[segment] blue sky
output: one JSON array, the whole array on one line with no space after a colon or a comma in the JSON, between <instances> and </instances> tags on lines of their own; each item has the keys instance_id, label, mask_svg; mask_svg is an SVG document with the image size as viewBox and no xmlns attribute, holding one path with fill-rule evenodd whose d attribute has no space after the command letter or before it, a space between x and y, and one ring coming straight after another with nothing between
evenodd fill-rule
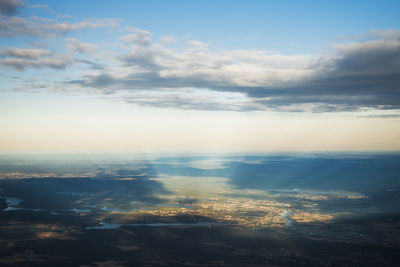
<instances>
[{"instance_id":1,"label":"blue sky","mask_svg":"<svg viewBox=\"0 0 400 267\"><path fill-rule=\"evenodd\" d=\"M43 1L0 0L0 112L0 122L8 130L0 135L0 150L5 151L78 150L203 150L337 150L399 150L400 86L400 1L117 1ZM303 144L298 143L298 135L311 138ZM51 129L52 135L44 135L44 129ZM329 127L337 128L333 133Z\"/></svg>"},{"instance_id":2,"label":"blue sky","mask_svg":"<svg viewBox=\"0 0 400 267\"><path fill-rule=\"evenodd\" d=\"M60 13L71 14L78 19L95 18L117 18L122 20L124 24L148 30L157 39L165 35L173 35L185 39L192 38L211 43L219 48L246 48L275 50L287 53L314 53L319 49L324 49L337 37L358 35L373 29L400 28L398 13L400 9L400 1L253 1L125 1L120 1L116 4L109 1L92 1L31 1L27 3L37 4L45 4ZM46 16L46 12L41 13Z\"/></svg>"}]
</instances>

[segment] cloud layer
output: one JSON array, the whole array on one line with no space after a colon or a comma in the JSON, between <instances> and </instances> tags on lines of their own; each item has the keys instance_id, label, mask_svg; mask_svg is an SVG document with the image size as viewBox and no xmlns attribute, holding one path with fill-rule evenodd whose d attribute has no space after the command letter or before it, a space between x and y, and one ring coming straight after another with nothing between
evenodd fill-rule
<instances>
[{"instance_id":1,"label":"cloud layer","mask_svg":"<svg viewBox=\"0 0 400 267\"><path fill-rule=\"evenodd\" d=\"M287 111L301 111L322 112L358 110L363 108L384 109L400 109L400 31L395 29L370 31L362 40L332 45L328 53L317 55L285 55L265 50L215 50L211 45L195 40L189 41L178 47L174 47L178 42L174 36L167 35L154 42L151 32L141 29L118 26L115 19L105 19L77 21L17 16L17 9L23 5L20 1L0 1L0 38L56 38L61 48L56 52L51 49L4 47L0 48L0 66L20 71L32 68L44 68L73 70L82 63L88 68L78 74L65 75L65 79L57 82L65 84L65 89L114 95L109 97L138 105L185 109L224 110L250 110L269 109ZM95 29L119 27L120 36L112 45L105 48L98 44L84 42L76 38L64 38L65 35L84 29Z\"/></svg>"},{"instance_id":2,"label":"cloud layer","mask_svg":"<svg viewBox=\"0 0 400 267\"><path fill-rule=\"evenodd\" d=\"M83 75L81 79L71 81L71 83L78 84L83 88L93 88L110 92L124 90L135 92L128 98L130 102L138 91L164 91L168 89L176 93L186 88L202 88L215 91L241 93L250 99L243 108L244 110L253 109L303 110L321 112L348 110L357 110L362 108L393 109L400 109L400 33L396 31L374 31L368 40L338 45L334 45L331 54L314 56L306 55L292 55L288 56L264 51L248 50L214 51L205 44L198 41L189 42L183 51L178 52L151 41L151 33L136 29L121 39L128 48L125 52L117 56L119 71ZM158 97L154 99L154 106L160 106L163 100ZM165 99L165 106L173 106L171 99ZM181 108L181 98L176 98L176 107ZM207 107L207 103L201 103L198 108ZM227 105L221 109L232 109ZM152 104L150 100L145 105Z\"/></svg>"}]
</instances>

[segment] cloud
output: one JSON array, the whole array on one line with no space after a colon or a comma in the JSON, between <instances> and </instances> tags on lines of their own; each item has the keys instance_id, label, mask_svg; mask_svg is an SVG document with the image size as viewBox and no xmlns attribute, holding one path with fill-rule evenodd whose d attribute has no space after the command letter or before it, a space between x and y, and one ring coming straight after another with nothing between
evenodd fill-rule
<instances>
[{"instance_id":1,"label":"cloud","mask_svg":"<svg viewBox=\"0 0 400 267\"><path fill-rule=\"evenodd\" d=\"M21 71L27 68L43 68L64 69L68 66L74 63L82 63L87 65L94 70L104 70L103 65L89 59L81 58L74 58L69 55L63 54L55 54L43 49L24 49L8 47L0 48L0 66L6 67ZM73 46L67 48L75 53L81 52L82 53L91 51L97 47L90 44L81 43L73 38Z\"/></svg>"},{"instance_id":2,"label":"cloud","mask_svg":"<svg viewBox=\"0 0 400 267\"><path fill-rule=\"evenodd\" d=\"M369 74L373 75L389 73L400 70L400 39L380 39L378 40L371 40L359 43L353 43L344 45L336 46L336 50L342 55L336 62L336 73L343 75L364 74Z\"/></svg>"},{"instance_id":3,"label":"cloud","mask_svg":"<svg viewBox=\"0 0 400 267\"><path fill-rule=\"evenodd\" d=\"M73 62L68 56L60 54L53 54L49 51L41 49L22 49L16 48L6 47L0 49L0 66L11 68L19 71L23 70L27 68L47 68L64 69Z\"/></svg>"},{"instance_id":4,"label":"cloud","mask_svg":"<svg viewBox=\"0 0 400 267\"><path fill-rule=\"evenodd\" d=\"M373 30L362 36L362 40L353 39L333 45L329 53L317 55L286 55L266 50L243 49L229 50L216 50L209 44L196 40L190 40L182 47L167 47L177 41L173 36L167 35L154 42L151 32L137 28L125 29L117 44L107 50L102 50L94 44L71 38L65 39L66 51L23 48L0 48L0 65L20 71L29 68L44 68L63 69L74 64L85 67L85 70L66 78L64 86L91 92L117 95L124 91L125 101L139 105L185 109L250 110L260 109L284 111L331 112L338 111L352 111L366 108L379 109L400 109L400 31L395 29ZM60 37L72 32L84 29L97 29L118 26L114 19L98 19L78 21L29 17L12 16L12 11L10 15L0 15L0 38L33 37L37 40L48 36ZM213 96L217 95L218 102L198 92Z\"/></svg>"},{"instance_id":5,"label":"cloud","mask_svg":"<svg viewBox=\"0 0 400 267\"><path fill-rule=\"evenodd\" d=\"M69 81L68 84L74 84L79 85L84 87L104 89L109 86L117 86L121 81L108 74L104 73L105 74L93 75L85 75L82 79L78 80Z\"/></svg>"},{"instance_id":6,"label":"cloud","mask_svg":"<svg viewBox=\"0 0 400 267\"><path fill-rule=\"evenodd\" d=\"M194 40L190 40L192 41L188 41L187 44L193 48L196 49L196 48L201 50L205 49L208 45L205 43L200 41Z\"/></svg>"},{"instance_id":7,"label":"cloud","mask_svg":"<svg viewBox=\"0 0 400 267\"><path fill-rule=\"evenodd\" d=\"M18 9L23 6L23 3L21 1L17 0L0 0L0 14L2 14L8 16L16 14Z\"/></svg>"},{"instance_id":8,"label":"cloud","mask_svg":"<svg viewBox=\"0 0 400 267\"><path fill-rule=\"evenodd\" d=\"M128 45L132 44L140 47L147 47L151 45L152 44L151 40L152 36L150 32L140 29L139 29L136 28L131 30L132 33L125 35L122 38L123 42Z\"/></svg>"},{"instance_id":9,"label":"cloud","mask_svg":"<svg viewBox=\"0 0 400 267\"><path fill-rule=\"evenodd\" d=\"M170 35L166 35L166 36L161 37L159 41L161 44L166 45L172 45L176 43L177 42L175 37Z\"/></svg>"},{"instance_id":10,"label":"cloud","mask_svg":"<svg viewBox=\"0 0 400 267\"><path fill-rule=\"evenodd\" d=\"M17 58L13 58L1 59L0 61L0 65L3 66L15 69L16 70L23 70L26 68L45 68L64 69L71 63L70 59L63 56L57 56L49 58L45 58L38 60L34 60Z\"/></svg>"},{"instance_id":11,"label":"cloud","mask_svg":"<svg viewBox=\"0 0 400 267\"><path fill-rule=\"evenodd\" d=\"M105 69L103 65L93 61L86 59L79 58L74 60L74 61L78 63L83 63L87 65L93 70L103 70Z\"/></svg>"},{"instance_id":12,"label":"cloud","mask_svg":"<svg viewBox=\"0 0 400 267\"><path fill-rule=\"evenodd\" d=\"M219 111L223 110L234 111L242 111L257 110L261 109L254 103L241 93L221 92L206 89L190 88L181 88L178 90L171 90L167 88L163 88L162 90L156 91L151 91L141 90L132 92L132 91L123 92L123 94L116 97L118 100L142 106L148 106L162 108L168 108L188 110L208 110Z\"/></svg>"},{"instance_id":13,"label":"cloud","mask_svg":"<svg viewBox=\"0 0 400 267\"><path fill-rule=\"evenodd\" d=\"M98 47L94 44L90 43L84 43L79 41L79 40L71 38L67 38L69 39L66 39L67 43L67 49L73 53L79 54L82 53L86 53L95 51L97 48Z\"/></svg>"},{"instance_id":14,"label":"cloud","mask_svg":"<svg viewBox=\"0 0 400 267\"><path fill-rule=\"evenodd\" d=\"M133 29L130 34L124 35L122 38L123 42L127 47L129 52L118 56L118 59L126 66L134 67L139 68L145 70L150 70L154 71L160 68L161 66L157 61L156 63L158 57L162 54L162 50L167 51L161 47L163 46L157 45L152 43L152 36L150 32L144 30L138 29Z\"/></svg>"},{"instance_id":15,"label":"cloud","mask_svg":"<svg viewBox=\"0 0 400 267\"><path fill-rule=\"evenodd\" d=\"M378 37L382 38L386 40L399 40L400 38L400 30L394 29L383 29L379 30L371 30L369 33L369 37L373 38Z\"/></svg>"},{"instance_id":16,"label":"cloud","mask_svg":"<svg viewBox=\"0 0 400 267\"><path fill-rule=\"evenodd\" d=\"M87 21L73 22L66 21L62 22L57 21L50 19L45 19L34 17L33 18L0 16L0 37L33 37L56 36L61 36L71 32L81 30L87 28L97 29L98 28L104 28L115 27L117 24L114 19L99 19Z\"/></svg>"},{"instance_id":17,"label":"cloud","mask_svg":"<svg viewBox=\"0 0 400 267\"><path fill-rule=\"evenodd\" d=\"M154 70L159 68L160 66L156 61L156 55L155 55L153 50L152 49L142 48L137 48L134 52L119 57L119 59L123 62L125 66L135 66L139 67L143 69L147 69Z\"/></svg>"},{"instance_id":18,"label":"cloud","mask_svg":"<svg viewBox=\"0 0 400 267\"><path fill-rule=\"evenodd\" d=\"M215 91L241 93L251 100L252 108L264 109L323 112L358 110L364 108L387 109L400 109L400 34L397 30L382 31L370 31L371 38L363 41L334 45L331 53L317 56L303 55L284 55L258 50L246 50L216 51L209 49L207 44L197 41L189 41L186 49L178 52L153 43L149 32L136 29L133 33L123 37L125 44L130 45L128 51L116 57L121 62L120 73L102 73L87 75L73 82L84 87L103 89L109 92L123 90L153 90L157 91L161 88L170 88L179 93L180 88L204 88ZM177 107L182 107L182 98L172 98L145 102L159 107L164 100L166 106L173 106L174 99ZM189 103L196 106L196 101L185 99ZM204 108L208 105L199 104L199 108Z\"/></svg>"},{"instance_id":19,"label":"cloud","mask_svg":"<svg viewBox=\"0 0 400 267\"><path fill-rule=\"evenodd\" d=\"M43 56L51 54L50 53L50 52L46 50L38 49L23 49L8 47L4 47L6 48L0 48L0 58L5 57L13 57L29 59L37 59Z\"/></svg>"}]
</instances>

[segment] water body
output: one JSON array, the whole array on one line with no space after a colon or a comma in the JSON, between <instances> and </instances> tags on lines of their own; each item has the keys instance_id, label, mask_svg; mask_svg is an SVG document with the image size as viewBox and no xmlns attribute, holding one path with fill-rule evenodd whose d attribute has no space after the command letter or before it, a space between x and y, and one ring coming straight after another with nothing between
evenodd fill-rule
<instances>
[{"instance_id":1,"label":"water body","mask_svg":"<svg viewBox=\"0 0 400 267\"><path fill-rule=\"evenodd\" d=\"M85 228L89 230L92 229L116 229L122 226L138 226L157 227L163 227L184 226L210 226L220 224L218 223L146 223L126 224L118 224L114 223L100 222L100 226L89 226Z\"/></svg>"},{"instance_id":2,"label":"water body","mask_svg":"<svg viewBox=\"0 0 400 267\"><path fill-rule=\"evenodd\" d=\"M23 200L19 198L10 197L6 197L0 196L0 198L5 199L6 199L6 201L7 207L2 211L6 212L11 211L22 210L38 212L45 212L49 213L53 215L57 215L59 213L41 209L25 208L19 207L20 203L22 203Z\"/></svg>"},{"instance_id":3,"label":"water body","mask_svg":"<svg viewBox=\"0 0 400 267\"><path fill-rule=\"evenodd\" d=\"M5 199L6 201L6 203L8 207L2 210L5 211L9 208L12 207L16 207L20 205L20 203L24 200L17 198L9 197L5 197L1 196L0 198Z\"/></svg>"},{"instance_id":4,"label":"water body","mask_svg":"<svg viewBox=\"0 0 400 267\"><path fill-rule=\"evenodd\" d=\"M56 212L40 209L26 208L12 207L8 207L5 209L3 209L4 212L20 210L28 211L39 212L43 212L50 213L52 215L58 215L58 213Z\"/></svg>"},{"instance_id":5,"label":"water body","mask_svg":"<svg viewBox=\"0 0 400 267\"><path fill-rule=\"evenodd\" d=\"M395 192L399 190L396 189L389 188L385 190L388 192Z\"/></svg>"},{"instance_id":6,"label":"water body","mask_svg":"<svg viewBox=\"0 0 400 267\"><path fill-rule=\"evenodd\" d=\"M285 222L285 226L289 226L288 227L292 225L293 221L293 219L292 221L289 217L292 213L292 211L284 211L284 212L281 216L282 219L285 219L286 223Z\"/></svg>"},{"instance_id":7,"label":"water body","mask_svg":"<svg viewBox=\"0 0 400 267\"><path fill-rule=\"evenodd\" d=\"M320 196L321 195L327 196L331 195L335 196L352 197L363 197L363 194L353 192L335 191L319 191L303 189L295 188L293 189L273 189L269 190L269 192L274 193L294 194L303 194Z\"/></svg>"},{"instance_id":8,"label":"water body","mask_svg":"<svg viewBox=\"0 0 400 267\"><path fill-rule=\"evenodd\" d=\"M75 213L88 213L92 211L93 210L87 209L81 209L73 208L69 210Z\"/></svg>"}]
</instances>

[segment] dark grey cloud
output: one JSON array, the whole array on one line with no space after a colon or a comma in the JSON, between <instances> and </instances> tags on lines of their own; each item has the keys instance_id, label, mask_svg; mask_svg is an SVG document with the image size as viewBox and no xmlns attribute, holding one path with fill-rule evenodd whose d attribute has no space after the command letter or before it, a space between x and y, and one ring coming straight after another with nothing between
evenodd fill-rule
<instances>
[{"instance_id":1,"label":"dark grey cloud","mask_svg":"<svg viewBox=\"0 0 400 267\"><path fill-rule=\"evenodd\" d=\"M357 110L363 108L390 109L400 109L400 73L389 74L373 75L367 74L334 76L329 78L319 79L317 78L309 82L295 87L281 88L266 88L264 91L259 88L246 88L247 96L254 98L268 98L268 100L260 100L264 105L276 108L283 106L291 105L310 104L319 106L313 110L317 112L336 111L348 111Z\"/></svg>"},{"instance_id":2,"label":"dark grey cloud","mask_svg":"<svg viewBox=\"0 0 400 267\"><path fill-rule=\"evenodd\" d=\"M91 60L86 59L82 59L81 58L73 60L78 63L83 63L89 66L90 66L91 69L96 70L104 70L104 66L103 65Z\"/></svg>"},{"instance_id":3,"label":"dark grey cloud","mask_svg":"<svg viewBox=\"0 0 400 267\"><path fill-rule=\"evenodd\" d=\"M185 79L160 77L157 73L149 73L127 76L123 78L117 78L109 74L92 75L88 76L81 80L77 80L70 82L86 87L103 89L109 92L115 90L123 89L142 90L158 90L165 87L178 90L185 87L206 88L223 92L235 92L244 93L250 98L254 104L250 109L267 109L284 110L284 107L293 107L297 105L299 107L285 110L300 111L304 108L300 105L310 105L312 112L352 111L364 108L387 109L400 109L400 74L343 76L321 79L316 79L307 83L294 87L275 88L265 87L234 87L220 86L199 78ZM171 99L155 99L153 105L158 107L166 105L172 107L174 101ZM175 102L177 107L184 106L181 100ZM209 107L203 104L195 109L200 109ZM237 108L229 108L229 103L223 108L229 110ZM147 105L151 105L151 100L148 100ZM192 107L196 104L191 103ZM214 110L215 106L210 109Z\"/></svg>"},{"instance_id":4,"label":"dark grey cloud","mask_svg":"<svg viewBox=\"0 0 400 267\"><path fill-rule=\"evenodd\" d=\"M19 0L0 0L0 14L2 14L8 16L16 14L19 8L23 6L23 3Z\"/></svg>"},{"instance_id":5,"label":"dark grey cloud","mask_svg":"<svg viewBox=\"0 0 400 267\"><path fill-rule=\"evenodd\" d=\"M399 40L373 40L361 43L357 43L340 46L337 48L342 55L342 57L335 62L336 72L343 75L360 73L363 74L386 74L400 71L400 37Z\"/></svg>"},{"instance_id":6,"label":"dark grey cloud","mask_svg":"<svg viewBox=\"0 0 400 267\"><path fill-rule=\"evenodd\" d=\"M178 109L189 110L196 110L219 111L223 110L228 111L246 111L257 110L260 109L252 105L243 106L241 105L226 105L222 103L218 103L210 101L208 102L202 101L198 101L193 98L186 98L178 96L170 97L164 97L159 99L159 101L155 101L155 99L143 99L135 97L130 97L128 96L123 98L123 101L141 106L151 107L166 108Z\"/></svg>"},{"instance_id":7,"label":"dark grey cloud","mask_svg":"<svg viewBox=\"0 0 400 267\"><path fill-rule=\"evenodd\" d=\"M118 86L118 84L122 82L120 80L115 78L111 75L106 73L102 74L96 75L87 75L82 78L84 79L77 80L73 80L66 83L69 84L74 84L79 85L85 87L104 89L111 86L114 87Z\"/></svg>"},{"instance_id":8,"label":"dark grey cloud","mask_svg":"<svg viewBox=\"0 0 400 267\"><path fill-rule=\"evenodd\" d=\"M152 51L148 49L137 49L135 52L127 55L121 56L119 59L123 62L125 66L138 66L145 69L154 70L160 69L160 66L156 63L155 58L155 57Z\"/></svg>"},{"instance_id":9,"label":"dark grey cloud","mask_svg":"<svg viewBox=\"0 0 400 267\"><path fill-rule=\"evenodd\" d=\"M130 103L142 106L148 106L162 108L170 108L188 110L202 110L217 111L221 110L234 111L242 111L259 110L260 108L254 103L241 96L236 93L225 93L214 91L206 91L202 89L186 88L178 90L170 90L166 88L161 91L158 91L156 95L151 92L140 90L128 95L119 96L119 100Z\"/></svg>"},{"instance_id":10,"label":"dark grey cloud","mask_svg":"<svg viewBox=\"0 0 400 267\"><path fill-rule=\"evenodd\" d=\"M68 81L67 84L74 84L89 88L95 88L114 91L116 92L122 90L149 90L158 91L162 88L166 88L179 90L181 88L202 88L211 89L216 91L237 92L241 92L242 87L238 88L216 86L213 82L209 82L201 77L195 77L182 79L177 77L162 77L157 71L149 71L147 72L127 75L122 77L117 77L108 73L103 73L92 75L85 75L80 79Z\"/></svg>"}]
</instances>

